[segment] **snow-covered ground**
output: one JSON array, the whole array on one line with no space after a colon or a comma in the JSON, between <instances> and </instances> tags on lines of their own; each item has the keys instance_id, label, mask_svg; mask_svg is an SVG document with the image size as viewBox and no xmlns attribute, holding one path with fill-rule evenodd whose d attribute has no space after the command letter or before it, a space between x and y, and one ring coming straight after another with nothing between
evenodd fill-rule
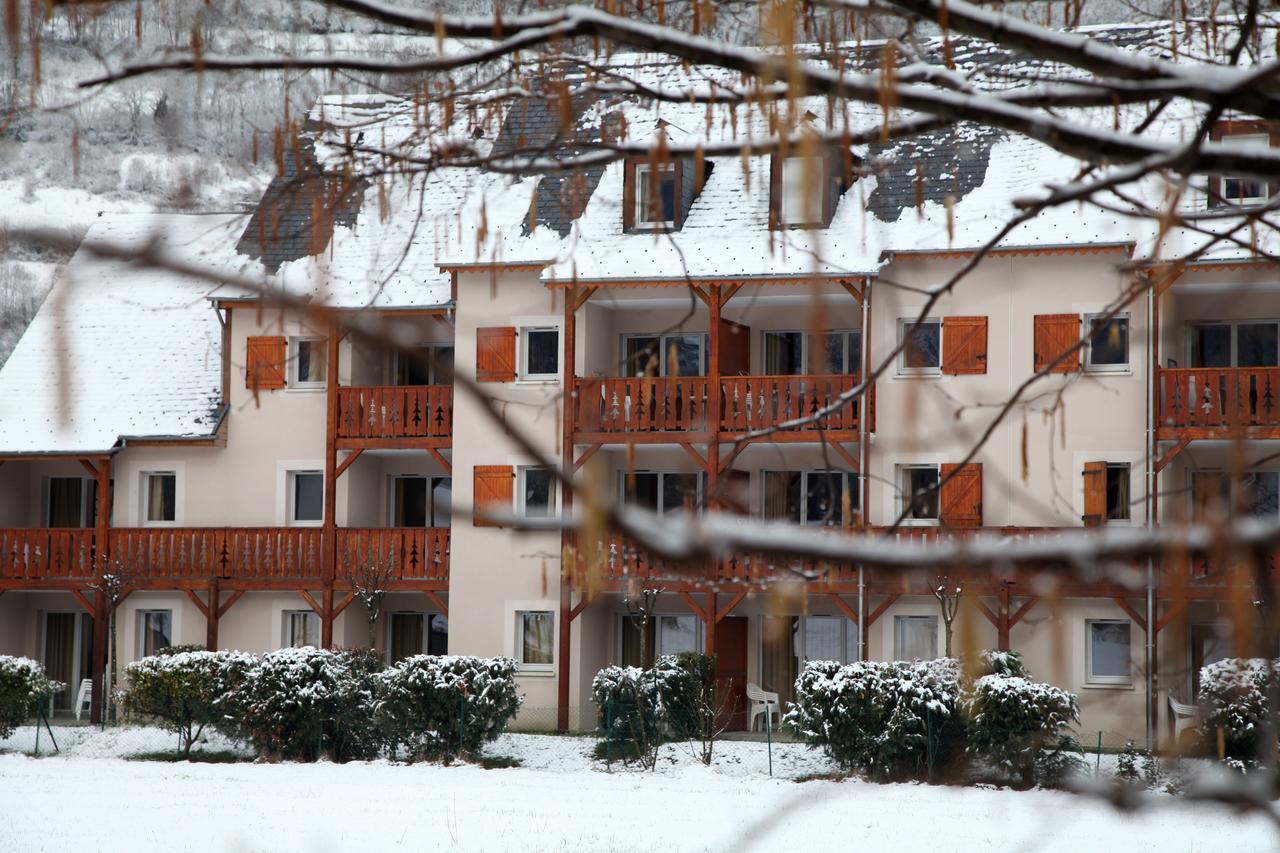
<instances>
[{"instance_id":1,"label":"snow-covered ground","mask_svg":"<svg viewBox=\"0 0 1280 853\"><path fill-rule=\"evenodd\" d=\"M488 770L473 766L401 765L382 762L344 764L172 764L90 756L122 755L154 740L155 749L172 745L172 737L156 730L57 729L64 755L40 760L16 752L0 755L0 850L332 851L398 850L549 851L819 850L924 851L1028 850L1033 851L1275 851L1280 839L1263 821L1158 795L1151 810L1127 816L1084 796L1053 792L870 784L854 781L795 781L766 775L759 743L721 743L715 768L703 768L685 751L669 747L658 773L606 768L589 757L593 739L507 734L487 752L521 759L520 768ZM829 770L823 758L799 744L775 744L775 774L794 777ZM0 749L27 749L33 733L24 728Z\"/></svg>"}]
</instances>

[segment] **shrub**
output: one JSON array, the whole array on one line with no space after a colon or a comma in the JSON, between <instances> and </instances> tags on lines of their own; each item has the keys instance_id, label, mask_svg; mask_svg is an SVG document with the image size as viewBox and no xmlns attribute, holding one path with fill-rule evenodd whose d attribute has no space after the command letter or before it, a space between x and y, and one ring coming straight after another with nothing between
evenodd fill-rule
<instances>
[{"instance_id":1,"label":"shrub","mask_svg":"<svg viewBox=\"0 0 1280 853\"><path fill-rule=\"evenodd\" d=\"M599 671L592 681L592 699L600 711L599 728L608 748L618 747L623 758L635 755L645 764L650 765L659 741L663 714L658 668L647 670L636 667L612 665Z\"/></svg>"},{"instance_id":2,"label":"shrub","mask_svg":"<svg viewBox=\"0 0 1280 853\"><path fill-rule=\"evenodd\" d=\"M122 703L130 712L160 718L179 735L181 756L190 758L191 748L205 728L223 723L223 712L217 700L240 686L246 675L257 663L251 655L230 651L210 652L196 647L191 650L173 648L129 664L126 668L127 683L121 695Z\"/></svg>"},{"instance_id":3,"label":"shrub","mask_svg":"<svg viewBox=\"0 0 1280 853\"><path fill-rule=\"evenodd\" d=\"M715 727L714 686L715 657L694 652L683 652L673 656L663 656L656 662L657 678L661 688L665 728L672 736L681 739L702 739Z\"/></svg>"},{"instance_id":4,"label":"shrub","mask_svg":"<svg viewBox=\"0 0 1280 853\"><path fill-rule=\"evenodd\" d=\"M381 726L390 741L404 746L412 758L449 758L459 755L476 755L484 743L494 740L500 735L519 709L521 702L515 683L516 662L508 657L483 658L463 656L438 656L418 655L404 660L381 673L379 712Z\"/></svg>"},{"instance_id":5,"label":"shrub","mask_svg":"<svg viewBox=\"0 0 1280 853\"><path fill-rule=\"evenodd\" d=\"M0 656L0 738L7 738L24 722L29 718L38 702L47 700L65 686L47 677L41 663L22 657Z\"/></svg>"},{"instance_id":6,"label":"shrub","mask_svg":"<svg viewBox=\"0 0 1280 853\"><path fill-rule=\"evenodd\" d=\"M312 761L325 754L336 761L373 758L380 754L386 742L374 716L382 662L375 653L360 651L330 651L309 647L284 649L266 654L247 672L242 684L219 700L219 710L236 721L234 732L249 742L263 756Z\"/></svg>"},{"instance_id":7,"label":"shrub","mask_svg":"<svg viewBox=\"0 0 1280 853\"><path fill-rule=\"evenodd\" d=\"M1201 670L1198 700L1203 709L1200 731L1208 743L1215 743L1219 727L1223 732L1227 757L1252 758L1260 753L1262 725L1267 714L1267 682L1272 673L1280 670L1280 660L1269 662L1264 659L1226 659L1206 666Z\"/></svg>"},{"instance_id":8,"label":"shrub","mask_svg":"<svg viewBox=\"0 0 1280 853\"><path fill-rule=\"evenodd\" d=\"M935 767L950 769L961 753L961 728L956 712L959 690L959 665L951 658L925 662L861 662L845 665L824 660L807 663L796 683L796 701L783 722L846 769L860 769L879 779L918 778Z\"/></svg>"},{"instance_id":9,"label":"shrub","mask_svg":"<svg viewBox=\"0 0 1280 853\"><path fill-rule=\"evenodd\" d=\"M961 696L960 707L965 719L966 751L995 769L1015 776L1027 788L1035 781L1037 764L1043 751L1051 747L1066 746L1058 741L1079 718L1077 698L1072 694L1052 685L1030 681L1025 677L989 674L965 684ZM1065 772L1065 768L1056 768L1055 773Z\"/></svg>"}]
</instances>

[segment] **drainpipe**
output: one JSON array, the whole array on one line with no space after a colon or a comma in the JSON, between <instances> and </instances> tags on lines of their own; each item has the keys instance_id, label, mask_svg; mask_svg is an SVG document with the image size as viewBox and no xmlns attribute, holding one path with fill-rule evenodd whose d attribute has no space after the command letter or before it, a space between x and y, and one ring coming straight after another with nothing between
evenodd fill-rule
<instances>
[{"instance_id":1,"label":"drainpipe","mask_svg":"<svg viewBox=\"0 0 1280 853\"><path fill-rule=\"evenodd\" d=\"M1148 340L1146 382L1146 462L1145 466L1146 484L1146 505L1145 512L1148 529L1154 530L1157 522L1155 515L1155 474L1154 463L1156 449L1153 406L1154 374L1158 361L1158 342L1154 328L1155 310L1155 296L1154 289L1148 281L1147 302L1147 336ZM1145 656L1146 676L1146 697L1145 720L1148 749L1155 750L1153 709L1155 705L1155 646L1157 626L1154 575L1154 558L1148 555L1146 570L1146 620L1147 624Z\"/></svg>"},{"instance_id":2,"label":"drainpipe","mask_svg":"<svg viewBox=\"0 0 1280 853\"><path fill-rule=\"evenodd\" d=\"M870 503L869 499L870 493L867 468L868 464L868 423L871 407L871 396L869 388L861 403L861 416L859 420L859 487L863 500L862 512L864 529L869 528ZM864 379L870 375L870 292L872 279L869 275L864 280L862 309L861 314L862 370L861 374ZM864 567L859 563L858 568L858 661L865 661L868 657L864 647L866 611Z\"/></svg>"}]
</instances>

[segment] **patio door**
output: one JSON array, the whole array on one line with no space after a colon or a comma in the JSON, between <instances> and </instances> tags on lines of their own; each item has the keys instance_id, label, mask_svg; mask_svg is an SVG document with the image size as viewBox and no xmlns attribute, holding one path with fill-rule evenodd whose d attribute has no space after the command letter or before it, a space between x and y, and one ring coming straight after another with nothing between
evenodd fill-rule
<instances>
[{"instance_id":1,"label":"patio door","mask_svg":"<svg viewBox=\"0 0 1280 853\"><path fill-rule=\"evenodd\" d=\"M720 724L729 730L741 730L746 728L748 705L745 689L748 664L748 617L725 617L715 628L715 650L716 656L714 674L716 694L716 706L722 715Z\"/></svg>"},{"instance_id":2,"label":"patio door","mask_svg":"<svg viewBox=\"0 0 1280 853\"><path fill-rule=\"evenodd\" d=\"M92 635L92 618L87 614L69 611L61 612L46 611L43 616L42 637L42 662L49 677L65 684L65 689L54 696L52 710L57 711L73 710L73 705L81 680L90 676L90 639Z\"/></svg>"}]
</instances>

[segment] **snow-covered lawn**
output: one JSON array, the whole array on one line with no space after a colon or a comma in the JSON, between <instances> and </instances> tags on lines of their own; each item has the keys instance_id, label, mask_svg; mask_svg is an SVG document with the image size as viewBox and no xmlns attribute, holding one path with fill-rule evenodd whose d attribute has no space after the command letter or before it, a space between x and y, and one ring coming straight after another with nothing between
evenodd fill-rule
<instances>
[{"instance_id":1,"label":"snow-covered lawn","mask_svg":"<svg viewBox=\"0 0 1280 853\"><path fill-rule=\"evenodd\" d=\"M1280 839L1262 820L1158 796L1156 808L1131 817L1093 800L1065 793L820 781L799 782L766 776L761 743L724 743L714 769L697 765L688 752L671 748L657 773L605 769L590 758L592 739L513 734L502 737L488 753L520 758L520 768L488 770L473 766L397 765L384 762L346 764L172 764L101 757L136 750L146 730L58 729L62 756L36 759L14 752L0 755L0 850L335 851L429 850L490 851L580 851L787 850L948 851L1001 850L1060 851L1275 851ZM796 744L777 744L774 773L793 777L827 770L823 758ZM0 748L28 749L29 729L0 744ZM163 732L152 732L160 748L172 742Z\"/></svg>"}]
</instances>

